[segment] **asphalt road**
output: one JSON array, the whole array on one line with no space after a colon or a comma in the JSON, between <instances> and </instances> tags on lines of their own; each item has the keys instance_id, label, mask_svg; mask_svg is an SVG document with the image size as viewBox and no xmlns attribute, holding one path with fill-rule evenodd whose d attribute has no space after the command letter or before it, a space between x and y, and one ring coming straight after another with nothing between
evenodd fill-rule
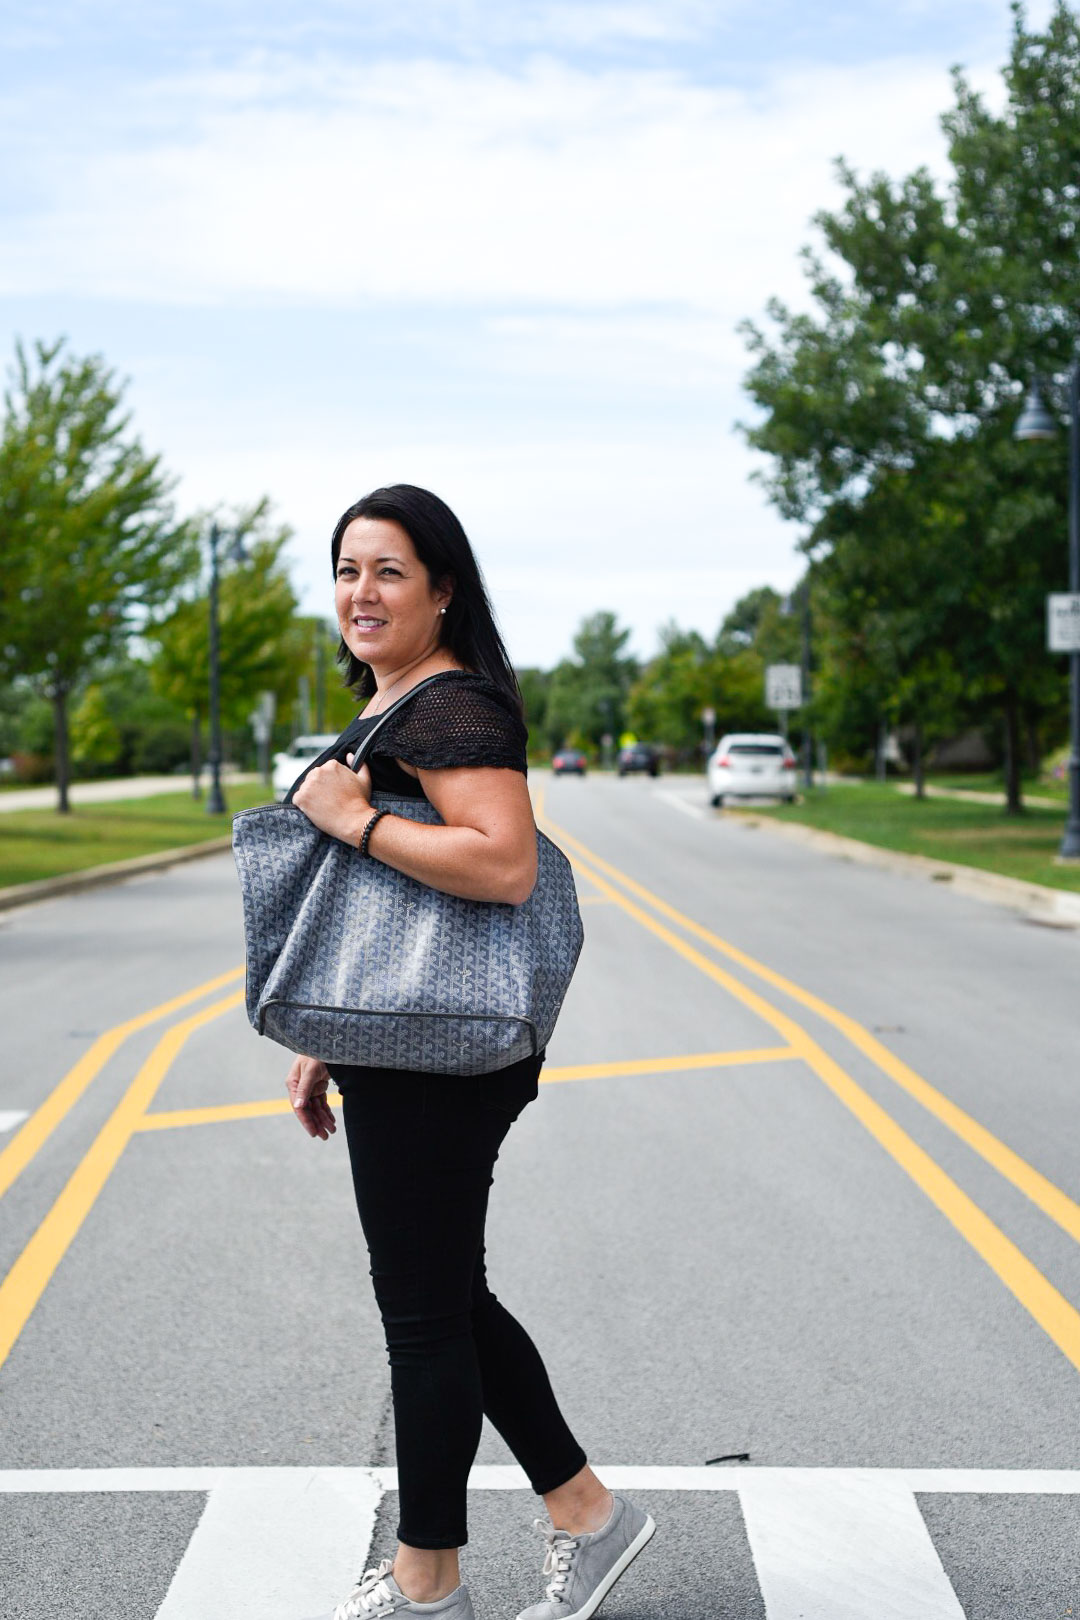
<instances>
[{"instance_id":1,"label":"asphalt road","mask_svg":"<svg viewBox=\"0 0 1080 1620\"><path fill-rule=\"evenodd\" d=\"M597 1467L651 1508L659 1534L601 1611L613 1619L1053 1620L1080 1612L1080 1064L1080 937L926 883L824 856L707 810L698 782L592 779L536 783L545 824L577 863L587 945L549 1056L548 1083L507 1140L495 1185L489 1244L493 1285L539 1340L567 1413ZM341 1142L312 1143L280 1105L287 1055L252 1034L238 1005L241 916L227 856L0 916L1 1146L0 1268L0 1612L14 1620L69 1614L114 1620L297 1620L340 1598L365 1557L390 1548L395 1505L385 1360ZM541 1591L534 1504L496 1435L484 1432L464 1566L480 1620L509 1620Z\"/></svg>"}]
</instances>

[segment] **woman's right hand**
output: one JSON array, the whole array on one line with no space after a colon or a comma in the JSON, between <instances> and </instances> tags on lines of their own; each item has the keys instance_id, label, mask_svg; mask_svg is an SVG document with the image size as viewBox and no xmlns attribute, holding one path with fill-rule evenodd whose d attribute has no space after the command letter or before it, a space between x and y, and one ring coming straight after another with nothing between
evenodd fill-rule
<instances>
[{"instance_id":1,"label":"woman's right hand","mask_svg":"<svg viewBox=\"0 0 1080 1620\"><path fill-rule=\"evenodd\" d=\"M327 1101L327 1094L330 1078L326 1065L320 1060L304 1056L296 1056L287 1077L286 1086L295 1115L309 1136L325 1140L336 1131L336 1120Z\"/></svg>"}]
</instances>

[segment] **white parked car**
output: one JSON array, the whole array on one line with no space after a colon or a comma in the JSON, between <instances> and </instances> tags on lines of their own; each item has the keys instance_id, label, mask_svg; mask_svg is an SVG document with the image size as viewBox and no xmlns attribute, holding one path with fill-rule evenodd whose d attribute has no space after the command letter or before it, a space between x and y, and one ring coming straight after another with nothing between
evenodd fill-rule
<instances>
[{"instance_id":1,"label":"white parked car","mask_svg":"<svg viewBox=\"0 0 1080 1620\"><path fill-rule=\"evenodd\" d=\"M776 734L725 734L706 764L710 804L718 808L727 800L738 797L777 797L792 803L796 793L796 760L783 737Z\"/></svg>"},{"instance_id":2,"label":"white parked car","mask_svg":"<svg viewBox=\"0 0 1080 1620\"><path fill-rule=\"evenodd\" d=\"M282 800L304 768L337 740L337 734L312 734L296 737L286 751L274 754L272 771L272 786L277 799Z\"/></svg>"}]
</instances>

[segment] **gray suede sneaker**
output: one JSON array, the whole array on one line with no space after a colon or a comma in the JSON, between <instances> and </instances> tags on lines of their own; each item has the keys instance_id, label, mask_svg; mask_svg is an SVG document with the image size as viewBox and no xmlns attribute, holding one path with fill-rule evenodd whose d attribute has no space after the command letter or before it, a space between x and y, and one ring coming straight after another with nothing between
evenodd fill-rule
<instances>
[{"instance_id":1,"label":"gray suede sneaker","mask_svg":"<svg viewBox=\"0 0 1080 1620\"><path fill-rule=\"evenodd\" d=\"M374 1620L378 1617L398 1615L428 1615L440 1620L475 1620L473 1607L466 1587L462 1585L443 1599L430 1603L419 1603L407 1598L397 1585L391 1573L393 1562L387 1558L376 1568L369 1569L347 1598L330 1613L313 1620Z\"/></svg>"},{"instance_id":2,"label":"gray suede sneaker","mask_svg":"<svg viewBox=\"0 0 1080 1620\"><path fill-rule=\"evenodd\" d=\"M653 1519L620 1494L613 1492L614 1506L608 1522L599 1530L574 1536L553 1526L548 1517L533 1521L548 1545L542 1572L552 1578L546 1589L546 1598L521 1612L516 1620L589 1620L612 1587L651 1538L656 1528Z\"/></svg>"}]
</instances>

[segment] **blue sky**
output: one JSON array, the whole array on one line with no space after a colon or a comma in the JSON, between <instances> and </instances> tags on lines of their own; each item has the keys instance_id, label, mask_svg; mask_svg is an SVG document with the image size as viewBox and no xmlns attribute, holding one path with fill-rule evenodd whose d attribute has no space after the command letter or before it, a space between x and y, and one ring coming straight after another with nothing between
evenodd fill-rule
<instances>
[{"instance_id":1,"label":"blue sky","mask_svg":"<svg viewBox=\"0 0 1080 1620\"><path fill-rule=\"evenodd\" d=\"M516 661L553 665L584 612L614 608L646 656L666 618L711 632L740 593L766 580L782 588L796 577L795 540L747 479L754 462L735 433L745 355L734 327L773 294L800 299L797 253L813 211L835 200L832 158L897 172L944 159L937 118L950 101L948 69L958 61L993 95L1011 24L1005 0L893 0L890 5L685 0L572 3L486 0L132 3L7 4L0 19L0 130L9 159L0 178L0 329L5 341L66 333L79 351L100 351L128 379L138 430L176 474L185 510L270 495L295 531L294 572L309 611L330 609L326 538L339 511L370 486L399 479L430 485L454 505L475 542ZM1041 24L1050 0L1037 0L1027 14Z\"/></svg>"}]
</instances>

